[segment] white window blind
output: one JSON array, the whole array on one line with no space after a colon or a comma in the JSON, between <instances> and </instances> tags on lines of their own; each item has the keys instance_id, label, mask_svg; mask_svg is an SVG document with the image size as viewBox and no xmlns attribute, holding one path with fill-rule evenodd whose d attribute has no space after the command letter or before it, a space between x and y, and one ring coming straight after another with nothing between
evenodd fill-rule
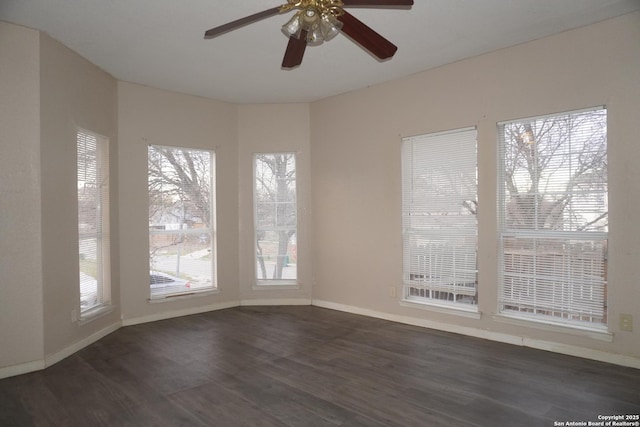
<instances>
[{"instance_id":1,"label":"white window blind","mask_svg":"<svg viewBox=\"0 0 640 427\"><path fill-rule=\"evenodd\" d=\"M502 123L499 125L500 149L499 194L501 281L499 303L501 312L519 317L530 317L577 326L582 325L605 327L607 321L606 290L608 211L607 184L607 111L599 108Z\"/></svg>"},{"instance_id":2,"label":"white window blind","mask_svg":"<svg viewBox=\"0 0 640 427\"><path fill-rule=\"evenodd\" d=\"M216 285L215 185L214 153L210 151L172 147L149 146L148 151L149 234L149 259L150 291L151 299L213 290Z\"/></svg>"},{"instance_id":3,"label":"white window blind","mask_svg":"<svg viewBox=\"0 0 640 427\"><path fill-rule=\"evenodd\" d=\"M477 241L477 163L476 132L475 127L447 132L403 138L402 147L402 168L403 260L404 299L408 301L445 304L461 307L475 307L477 303L477 267L476 263Z\"/></svg>"},{"instance_id":4,"label":"white window blind","mask_svg":"<svg viewBox=\"0 0 640 427\"><path fill-rule=\"evenodd\" d=\"M254 211L256 251L256 265L257 283L262 284L295 283L297 279L297 206L296 183L296 158L294 153L276 153L272 154L256 154L254 158Z\"/></svg>"},{"instance_id":5,"label":"white window blind","mask_svg":"<svg viewBox=\"0 0 640 427\"><path fill-rule=\"evenodd\" d=\"M77 191L78 213L79 257L79 281L81 314L101 306L106 305L110 302L110 267L109 256L110 252L109 227L109 172L108 139L104 137L85 131L79 130L77 134Z\"/></svg>"}]
</instances>

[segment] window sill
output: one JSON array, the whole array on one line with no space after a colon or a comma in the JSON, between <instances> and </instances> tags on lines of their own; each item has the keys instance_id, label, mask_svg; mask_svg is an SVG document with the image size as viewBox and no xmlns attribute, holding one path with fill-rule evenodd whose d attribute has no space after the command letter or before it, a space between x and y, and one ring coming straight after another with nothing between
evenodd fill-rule
<instances>
[{"instance_id":1,"label":"window sill","mask_svg":"<svg viewBox=\"0 0 640 427\"><path fill-rule=\"evenodd\" d=\"M97 319L107 315L111 313L115 310L115 305L101 305L90 309L82 313L81 314L78 323L81 326L91 322Z\"/></svg>"},{"instance_id":2,"label":"window sill","mask_svg":"<svg viewBox=\"0 0 640 427\"><path fill-rule=\"evenodd\" d=\"M300 289L300 284L295 281L289 280L272 280L270 281L260 281L252 286L252 289L261 291L266 290L291 290Z\"/></svg>"},{"instance_id":3,"label":"window sill","mask_svg":"<svg viewBox=\"0 0 640 427\"><path fill-rule=\"evenodd\" d=\"M405 299L400 301L400 305L404 307L415 308L429 311L476 319L480 319L483 314L475 308L460 307L456 305L446 304L440 304L428 302L420 302Z\"/></svg>"},{"instance_id":4,"label":"window sill","mask_svg":"<svg viewBox=\"0 0 640 427\"><path fill-rule=\"evenodd\" d=\"M179 300L197 298L210 295L218 294L220 291L216 288L212 289L208 289L200 291L195 291L187 293L173 294L167 294L163 295L151 296L148 300L149 303L164 303Z\"/></svg>"},{"instance_id":5,"label":"window sill","mask_svg":"<svg viewBox=\"0 0 640 427\"><path fill-rule=\"evenodd\" d=\"M578 336L582 336L597 340L608 342L613 342L613 334L605 329L594 327L593 328L578 325L562 324L543 319L539 319L531 317L517 316L502 313L500 314L493 314L493 320L497 322L530 328L538 329L550 332L555 332Z\"/></svg>"}]
</instances>

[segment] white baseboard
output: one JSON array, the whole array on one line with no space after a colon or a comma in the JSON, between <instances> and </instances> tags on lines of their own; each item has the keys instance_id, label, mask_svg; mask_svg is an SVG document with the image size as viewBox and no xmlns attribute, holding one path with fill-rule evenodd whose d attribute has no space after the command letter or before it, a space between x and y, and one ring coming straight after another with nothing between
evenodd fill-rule
<instances>
[{"instance_id":1,"label":"white baseboard","mask_svg":"<svg viewBox=\"0 0 640 427\"><path fill-rule=\"evenodd\" d=\"M246 299L240 301L240 306L271 306L312 305L312 300L303 298L287 298L282 299Z\"/></svg>"},{"instance_id":2,"label":"white baseboard","mask_svg":"<svg viewBox=\"0 0 640 427\"><path fill-rule=\"evenodd\" d=\"M281 305L311 305L311 299L301 299L292 298L288 299L253 299L237 300L228 302L224 302L198 307L172 311L163 312L146 316L122 319L122 326L128 326L173 318L212 311L242 306L257 306L262 305L266 306Z\"/></svg>"},{"instance_id":3,"label":"white baseboard","mask_svg":"<svg viewBox=\"0 0 640 427\"><path fill-rule=\"evenodd\" d=\"M235 307L240 305L240 301L231 301L229 302L224 302L197 307L171 311L168 311L150 315L134 318L122 319L122 326L129 326L156 321L195 314Z\"/></svg>"},{"instance_id":4,"label":"white baseboard","mask_svg":"<svg viewBox=\"0 0 640 427\"><path fill-rule=\"evenodd\" d=\"M44 365L44 369L68 357L82 349L119 329L122 325L121 322L117 322L101 330L96 332L85 338L55 353L45 356Z\"/></svg>"},{"instance_id":5,"label":"white baseboard","mask_svg":"<svg viewBox=\"0 0 640 427\"><path fill-rule=\"evenodd\" d=\"M392 314L358 307L320 300L313 300L312 305L324 308L347 312L405 324L433 329L516 345L599 361L633 368L640 369L640 358L570 345L507 334L460 326L430 320Z\"/></svg>"},{"instance_id":6,"label":"white baseboard","mask_svg":"<svg viewBox=\"0 0 640 427\"><path fill-rule=\"evenodd\" d=\"M0 379L2 379L20 375L44 369L45 365L44 360L38 360L5 367L0 368Z\"/></svg>"},{"instance_id":7,"label":"white baseboard","mask_svg":"<svg viewBox=\"0 0 640 427\"><path fill-rule=\"evenodd\" d=\"M44 357L44 359L24 363L17 365L0 368L0 379L24 374L45 369L66 358L101 339L117 330L122 326L120 321L113 324L59 351Z\"/></svg>"}]
</instances>

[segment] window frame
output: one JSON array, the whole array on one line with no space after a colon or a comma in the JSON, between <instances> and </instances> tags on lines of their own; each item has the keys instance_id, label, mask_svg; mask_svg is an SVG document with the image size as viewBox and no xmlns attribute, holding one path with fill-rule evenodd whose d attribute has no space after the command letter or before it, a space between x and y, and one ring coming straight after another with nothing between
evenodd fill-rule
<instances>
[{"instance_id":1,"label":"window frame","mask_svg":"<svg viewBox=\"0 0 640 427\"><path fill-rule=\"evenodd\" d=\"M516 225L508 225L518 221L512 214L510 221L508 211L515 208L508 206L508 191L505 184L507 139L504 130L505 126L513 124L517 125L528 124L549 119L574 118L581 114L603 111L605 127L604 134L604 162L606 166L608 154L608 112L606 106L593 107L501 122L497 124L498 146L498 172L497 176L498 196L498 279L497 312L499 316L523 322L531 322L586 331L608 332L607 282L606 265L608 261L608 231L593 231L549 230L545 229L547 221L540 227L536 225L532 230ZM602 245L602 262L603 322L597 322L565 318L560 306L543 305L537 302L548 298L547 293L551 293L552 299L569 300L564 302L567 317L588 317L584 313L580 314L579 308L569 307L580 307L579 298L587 292L588 285L570 285L577 290L567 290L567 286L543 285L543 280L560 280L553 277L562 277L562 274L550 275L548 261L551 256L568 258L569 268L563 268L562 273L570 276L574 270L580 270L581 255L587 264L590 260L586 258L599 250ZM534 296L530 308L523 306L517 309L517 303L508 301L506 277L517 273L514 271L507 272L507 262L514 266L519 262L525 264L527 254L520 254L521 261L515 259L507 261L506 246L508 242L511 246L526 245L527 238L531 243L532 274L527 280L533 280L526 292L535 294L540 288L539 297ZM537 206L545 201L544 197L552 192L537 192L542 197L541 201L535 203L535 225L541 221ZM605 178L604 189L585 194L604 194L604 204L608 206L608 178ZM562 244L562 251L554 255L544 251L544 244L557 246ZM591 299L601 291L591 287ZM588 248L584 251L572 252L573 248L582 247ZM560 222L565 223L564 208ZM552 291L541 292L546 287L551 287ZM576 151L570 151L568 156L574 156ZM592 253L588 252L589 245L594 248ZM608 228L608 212L599 212L606 215ZM547 263L543 263L546 252ZM553 314L543 314L544 310ZM572 187L564 191L573 191ZM538 178L542 180L542 172ZM571 314L570 310L577 310ZM516 285L511 285L513 290Z\"/></svg>"},{"instance_id":2,"label":"window frame","mask_svg":"<svg viewBox=\"0 0 640 427\"><path fill-rule=\"evenodd\" d=\"M77 202L79 274L79 320L84 321L97 316L111 309L110 215L110 162L109 155L110 143L107 137L82 128L76 128L76 164L78 193ZM95 143L95 155L94 186L100 190L95 194L92 204L86 205L87 197L80 196L80 182L85 183L89 180L80 180L81 170L85 170L85 178L88 171L87 162L82 163L80 158L82 149L86 154L86 148L81 149L80 145L87 143L87 139L93 139ZM90 303L85 307L84 300L93 299L91 291L83 295L83 288L92 277L93 268L87 264L86 255L83 251L83 241L95 238L95 255L96 259L95 272L95 303ZM94 210L99 214L96 218L95 231L87 232L83 230L83 224L82 205ZM82 272L88 269L89 274Z\"/></svg>"},{"instance_id":3,"label":"window frame","mask_svg":"<svg viewBox=\"0 0 640 427\"><path fill-rule=\"evenodd\" d=\"M149 228L148 232L149 240L148 262L149 278L149 302L161 302L196 296L202 296L218 292L217 236L216 217L216 161L217 157L215 151L210 149L179 146L172 146L157 144L149 144L147 152L147 180L151 179L149 165L150 153L152 149L208 153L209 157L209 200L210 228L182 228L184 224L177 229L155 229L149 215ZM159 275L170 275L165 272L157 273L152 265L151 248L151 241L154 236L179 236L196 237L204 234L208 236L211 258L210 265L211 271L210 286L191 288L191 283L187 284L188 288L171 291L153 291L151 282L156 278L159 283L167 280ZM151 198L150 196L148 205L150 208ZM151 196L148 189L147 194Z\"/></svg>"},{"instance_id":4,"label":"window frame","mask_svg":"<svg viewBox=\"0 0 640 427\"><path fill-rule=\"evenodd\" d=\"M253 178L252 182L253 220L253 251L254 255L253 260L255 271L254 277L256 289L276 289L280 287L284 289L295 288L299 286L298 255L297 248L299 247L298 242L299 211L298 166L299 157L297 152L291 151L275 151L273 152L258 152L253 154L252 164ZM269 232L292 230L292 227L260 227L259 222L260 220L258 210L259 203L257 199L258 193L257 177L258 156L293 156L294 171L295 199L295 205L293 209L295 216L294 234L288 238L289 240L295 236L296 248L296 263L295 278L291 279L283 278L261 278L258 266L261 265L260 260L258 240L259 235L262 231ZM287 254L291 250L287 247ZM280 255L276 255L276 260L279 256ZM277 201L272 202L277 204ZM275 268L277 268L277 262Z\"/></svg>"},{"instance_id":5,"label":"window frame","mask_svg":"<svg viewBox=\"0 0 640 427\"><path fill-rule=\"evenodd\" d=\"M478 230L477 212L478 202L478 173L477 128L474 126L402 138L402 214L403 280L402 305L421 307L453 314L478 318L480 314L478 306L477 236ZM470 189L468 182L463 185L465 189L453 196L449 195L442 196L446 205L440 206L438 212L431 223L427 218L434 212L422 202L414 202L414 183L424 178L424 173L434 178L434 185L441 184L437 175L441 175L442 171L428 168L415 168L414 148L416 144L442 144L446 142L458 142L462 148L472 140L474 144L474 153L461 156L462 162L474 158L475 172L473 177L475 213L471 203L466 207L467 213L440 210L451 208L452 199L459 197ZM460 229L461 233L450 233L451 228L436 230L438 223L444 221L448 213L453 213L455 218L475 218L473 226ZM431 242L437 247L434 254L429 243L428 254L422 254L418 247L413 248L411 240L420 237L426 242ZM414 216L424 218L422 226L414 229L410 218ZM435 283L441 279L443 270L449 271L448 281L453 279L454 283ZM460 166L461 180L469 179L467 165ZM456 258L456 248L463 249L465 256L462 262ZM468 280L473 274L473 290L465 283L456 283ZM456 154L456 150L438 152L448 158L450 154ZM434 273L440 261L441 274ZM426 186L427 192L436 190L431 186ZM472 259L467 258L472 247ZM474 265L470 270L469 261Z\"/></svg>"}]
</instances>

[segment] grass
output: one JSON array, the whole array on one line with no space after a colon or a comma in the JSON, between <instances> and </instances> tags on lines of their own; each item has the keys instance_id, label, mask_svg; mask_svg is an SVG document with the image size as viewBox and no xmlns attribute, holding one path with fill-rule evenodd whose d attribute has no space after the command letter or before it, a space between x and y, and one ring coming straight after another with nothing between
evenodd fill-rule
<instances>
[{"instance_id":1,"label":"grass","mask_svg":"<svg viewBox=\"0 0 640 427\"><path fill-rule=\"evenodd\" d=\"M98 274L97 269L97 261L93 260L81 259L80 262L80 271L92 277L96 278Z\"/></svg>"}]
</instances>

